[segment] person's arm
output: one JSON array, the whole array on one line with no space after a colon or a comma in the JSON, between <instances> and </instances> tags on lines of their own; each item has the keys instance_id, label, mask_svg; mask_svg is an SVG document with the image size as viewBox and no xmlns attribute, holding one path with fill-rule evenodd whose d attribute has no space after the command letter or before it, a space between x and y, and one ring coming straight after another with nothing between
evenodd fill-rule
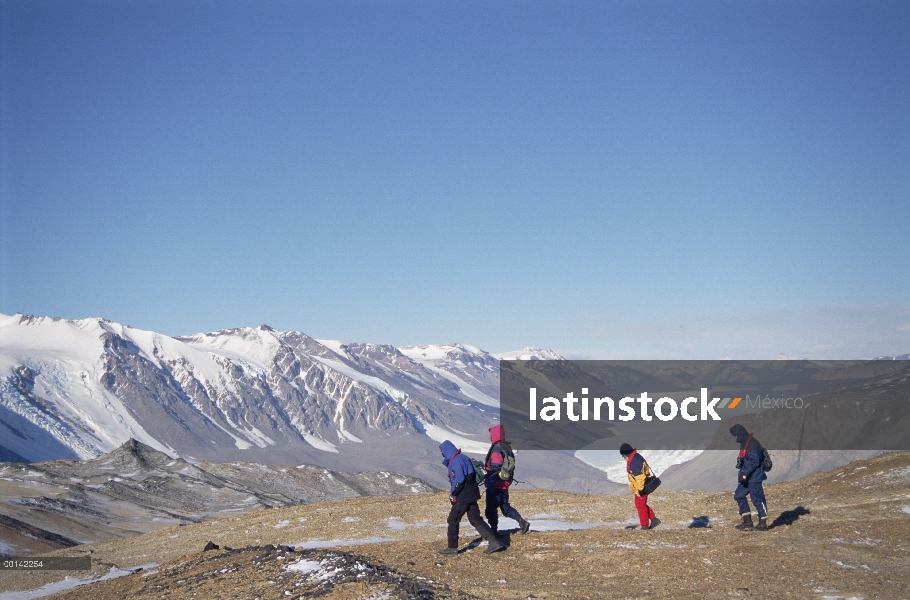
<instances>
[{"instance_id":1,"label":"person's arm","mask_svg":"<svg viewBox=\"0 0 910 600\"><path fill-rule=\"evenodd\" d=\"M451 468L451 483L452 481L450 496L453 500L463 491L466 480L465 466L464 465L465 459L453 461ZM473 468L472 465L468 459L467 464ZM463 455L459 455L461 458Z\"/></svg>"},{"instance_id":2,"label":"person's arm","mask_svg":"<svg viewBox=\"0 0 910 600\"><path fill-rule=\"evenodd\" d=\"M753 449L751 446L747 451L743 462L743 466L740 472L740 477L742 481L748 481L755 472L761 465L761 459L762 453L761 449Z\"/></svg>"},{"instance_id":3,"label":"person's arm","mask_svg":"<svg viewBox=\"0 0 910 600\"><path fill-rule=\"evenodd\" d=\"M643 489L647 474L644 467L645 462L637 456L631 461L629 474L630 486L630 490L637 494Z\"/></svg>"}]
</instances>

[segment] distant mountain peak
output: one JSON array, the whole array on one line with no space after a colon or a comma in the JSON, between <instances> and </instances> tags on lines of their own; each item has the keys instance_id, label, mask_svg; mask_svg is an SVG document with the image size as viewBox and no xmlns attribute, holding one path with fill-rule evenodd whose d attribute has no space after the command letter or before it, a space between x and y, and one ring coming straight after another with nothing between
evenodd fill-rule
<instances>
[{"instance_id":1,"label":"distant mountain peak","mask_svg":"<svg viewBox=\"0 0 910 600\"><path fill-rule=\"evenodd\" d=\"M545 349L533 347L527 347L521 350L517 350L500 353L494 353L493 356L501 360L566 360L562 355L551 349Z\"/></svg>"},{"instance_id":2,"label":"distant mountain peak","mask_svg":"<svg viewBox=\"0 0 910 600\"><path fill-rule=\"evenodd\" d=\"M125 468L153 468L160 467L175 460L173 457L131 437L119 447L108 453L100 455L91 460L96 463Z\"/></svg>"}]
</instances>

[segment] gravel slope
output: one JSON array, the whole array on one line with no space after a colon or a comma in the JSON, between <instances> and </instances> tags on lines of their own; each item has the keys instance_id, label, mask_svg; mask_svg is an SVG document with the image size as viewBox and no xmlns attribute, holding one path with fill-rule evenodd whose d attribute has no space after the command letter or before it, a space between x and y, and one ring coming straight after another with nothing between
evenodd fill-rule
<instances>
[{"instance_id":1,"label":"gravel slope","mask_svg":"<svg viewBox=\"0 0 910 600\"><path fill-rule=\"evenodd\" d=\"M532 533L524 536L506 528L507 551L485 556L474 531L464 522L462 529L462 554L445 558L436 552L444 546L445 494L387 498L367 497L268 510L184 527L171 527L137 537L55 551L62 555L92 554L94 576L142 565L160 565L137 573L60 592L53 598L291 598L308 597L345 598L472 597L493 598L733 598L910 598L910 453L891 453L795 481L766 487L774 527L769 532L740 532L731 527L739 520L731 492L668 492L654 494L652 505L664 524L652 532L629 528L635 516L630 496L597 496L541 491L514 491L512 502L532 523ZM62 579L66 572L22 573L4 572L0 591L32 589ZM291 571L286 566L302 562L313 570ZM350 578L359 560L365 576ZM209 540L223 548L201 552ZM295 552L266 546L295 545Z\"/></svg>"}]
</instances>

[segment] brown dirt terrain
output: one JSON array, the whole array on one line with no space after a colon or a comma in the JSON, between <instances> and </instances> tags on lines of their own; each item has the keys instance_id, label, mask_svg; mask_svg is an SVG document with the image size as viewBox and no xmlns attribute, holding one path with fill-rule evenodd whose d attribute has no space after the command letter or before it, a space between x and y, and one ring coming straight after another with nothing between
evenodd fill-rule
<instances>
[{"instance_id":1,"label":"brown dirt terrain","mask_svg":"<svg viewBox=\"0 0 910 600\"><path fill-rule=\"evenodd\" d=\"M512 502L533 524L529 535L506 530L507 551L485 556L473 529L463 521L461 554L443 558L446 494L386 498L370 497L275 509L183 527L173 527L140 536L59 550L51 555L92 555L92 573L0 571L0 591L34 589L70 576L103 576L113 569L152 565L137 573L59 592L51 598L106 600L125 598L523 598L817 598L910 599L910 452L891 453L795 481L765 487L774 527L768 532L740 532L731 527L739 521L731 492L656 492L651 503L663 524L653 532L628 528L635 518L631 496L594 496L537 490L512 492ZM201 551L207 541L244 550ZM266 545L298 546L296 552ZM542 530L565 528L570 523L579 528L570 531ZM300 570L288 570L289 564L301 564Z\"/></svg>"}]
</instances>

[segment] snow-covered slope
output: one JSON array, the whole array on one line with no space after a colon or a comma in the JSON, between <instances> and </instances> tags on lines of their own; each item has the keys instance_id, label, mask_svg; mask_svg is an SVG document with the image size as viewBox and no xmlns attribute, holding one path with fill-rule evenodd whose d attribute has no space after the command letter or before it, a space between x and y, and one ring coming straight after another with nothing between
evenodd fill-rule
<instances>
[{"instance_id":1,"label":"snow-covered slope","mask_svg":"<svg viewBox=\"0 0 910 600\"><path fill-rule=\"evenodd\" d=\"M494 357L500 360L526 361L529 360L566 360L563 356L550 349L545 349L530 347L523 348L525 349L493 354Z\"/></svg>"},{"instance_id":2,"label":"snow-covered slope","mask_svg":"<svg viewBox=\"0 0 910 600\"><path fill-rule=\"evenodd\" d=\"M169 450L141 426L119 398L103 384L105 347L116 325L99 319L73 321L16 316L0 316L0 410L3 446L32 461L60 458L89 458L112 449L132 437L160 450Z\"/></svg>"},{"instance_id":3,"label":"snow-covered slope","mask_svg":"<svg viewBox=\"0 0 910 600\"><path fill-rule=\"evenodd\" d=\"M498 418L499 360L479 348L460 344L399 348L378 344L345 344L331 340L319 341L297 331L280 332L264 325L175 338L97 318L74 321L18 315L0 315L0 457L21 457L30 461L91 457L108 452L132 438L171 455L193 460L243 461L279 464L311 463L342 470L396 470L439 483L438 444L448 438L469 453L485 454L489 443L487 430ZM581 476L590 476L593 469L572 458ZM565 468L554 464L552 469L542 465L543 474L550 478Z\"/></svg>"},{"instance_id":4,"label":"snow-covered slope","mask_svg":"<svg viewBox=\"0 0 910 600\"><path fill-rule=\"evenodd\" d=\"M229 448L239 450L294 445L336 453L340 444L359 441L370 432L418 433L414 420L434 412L425 402L439 402L439 390L432 389L436 376L428 371L397 383L395 371L384 372L379 361L362 360L370 348L358 347L346 357L297 332L278 332L265 326L174 338L131 328L101 319L70 321L14 315L0 318L0 373L5 375L0 396L0 426L7 429L4 446L29 460L77 456L84 459L113 449L131 437L162 451L206 457ZM453 388L446 389L444 400L471 409L473 402ZM419 364L402 365L418 371Z\"/></svg>"},{"instance_id":5,"label":"snow-covered slope","mask_svg":"<svg viewBox=\"0 0 910 600\"><path fill-rule=\"evenodd\" d=\"M457 344L429 345L403 347L398 349L402 354L452 383L466 396L479 403L498 408L499 384L499 359L473 346Z\"/></svg>"}]
</instances>

